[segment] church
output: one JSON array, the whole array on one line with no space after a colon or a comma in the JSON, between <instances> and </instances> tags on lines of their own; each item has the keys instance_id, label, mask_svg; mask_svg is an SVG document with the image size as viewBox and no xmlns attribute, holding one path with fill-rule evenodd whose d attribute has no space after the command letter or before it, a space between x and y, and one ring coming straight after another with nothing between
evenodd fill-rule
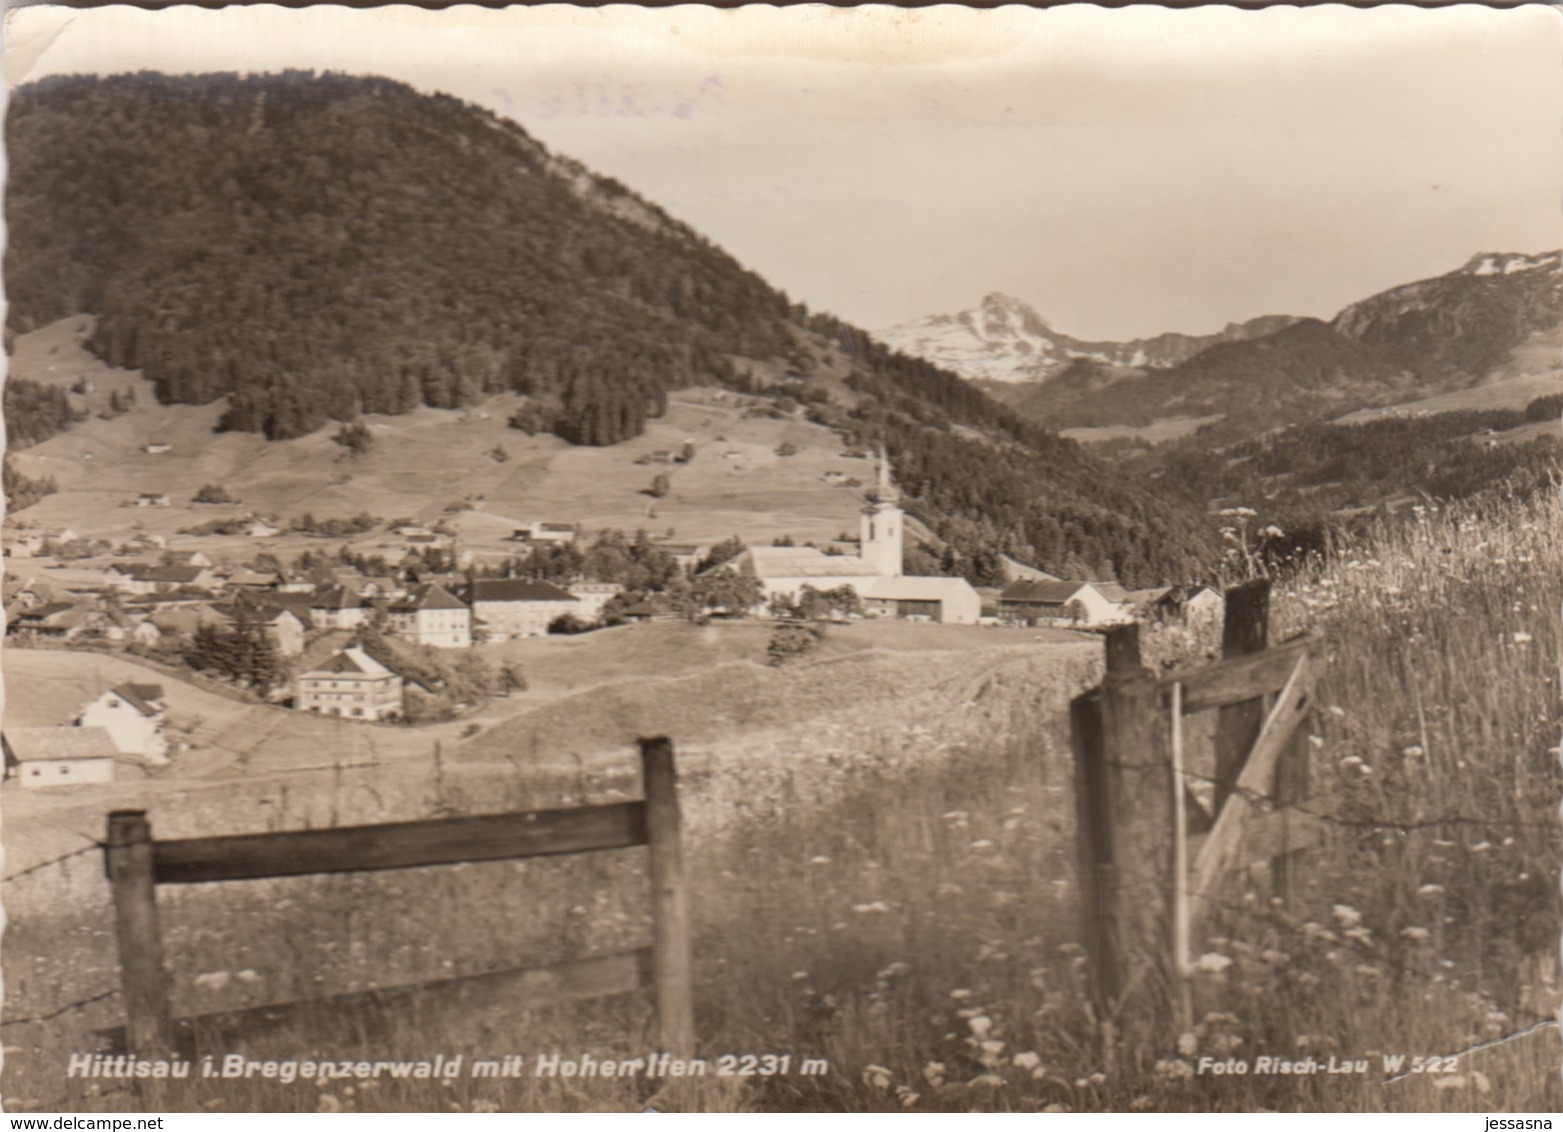
<instances>
[{"instance_id":1,"label":"church","mask_svg":"<svg viewBox=\"0 0 1563 1132\"><path fill-rule=\"evenodd\" d=\"M899 505L899 493L890 480L888 464L881 454L878 482L868 493L860 517L860 551L858 555L828 555L813 547L751 547L715 569L736 570L760 582L766 602L778 594L794 600L805 585L823 591L850 585L860 597L867 615L913 618L945 623L976 624L982 607L979 596L965 579L933 576L906 576L903 572L904 515Z\"/></svg>"}]
</instances>

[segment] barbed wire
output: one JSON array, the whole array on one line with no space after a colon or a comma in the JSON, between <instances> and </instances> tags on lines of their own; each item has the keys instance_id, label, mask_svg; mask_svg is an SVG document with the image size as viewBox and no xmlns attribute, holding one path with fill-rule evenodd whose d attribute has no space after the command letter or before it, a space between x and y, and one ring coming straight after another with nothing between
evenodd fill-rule
<instances>
[{"instance_id":1,"label":"barbed wire","mask_svg":"<svg viewBox=\"0 0 1563 1132\"><path fill-rule=\"evenodd\" d=\"M89 845L72 851L61 856L36 864L0 879L5 884L79 856L100 851L105 848L104 843L94 841Z\"/></svg>"},{"instance_id":2,"label":"barbed wire","mask_svg":"<svg viewBox=\"0 0 1563 1132\"><path fill-rule=\"evenodd\" d=\"M6 1020L0 1023L0 1027L9 1027L51 1021L63 1015L115 996L121 992L117 987L99 994L63 1006L49 1013L25 1018Z\"/></svg>"},{"instance_id":3,"label":"barbed wire","mask_svg":"<svg viewBox=\"0 0 1563 1132\"><path fill-rule=\"evenodd\" d=\"M1444 1056L1448 1058L1457 1058L1489 1048L1505 1044L1534 1034L1549 1028L1556 1028L1559 1024L1556 1019L1546 1019L1518 1032L1488 1040ZM1413 1071L1386 1078L1384 1085L1394 1083L1419 1074Z\"/></svg>"}]
</instances>

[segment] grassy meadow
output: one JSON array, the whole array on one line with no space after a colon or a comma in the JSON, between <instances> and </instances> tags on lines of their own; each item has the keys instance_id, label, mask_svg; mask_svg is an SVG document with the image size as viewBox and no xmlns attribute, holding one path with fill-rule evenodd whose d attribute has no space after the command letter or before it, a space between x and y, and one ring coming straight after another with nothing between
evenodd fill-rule
<instances>
[{"instance_id":1,"label":"grassy meadow","mask_svg":"<svg viewBox=\"0 0 1563 1132\"><path fill-rule=\"evenodd\" d=\"M1563 522L1552 499L1425 511L1349 544L1275 589L1271 639L1310 629L1322 635L1326 663L1310 728L1315 810L1330 819L1291 909L1276 906L1263 875L1231 875L1221 908L1195 943L1194 1026L1141 1018L1135 1039L1106 1059L1083 995L1071 761L1062 708L1100 666L1001 667L854 731L850 709L776 734L773 743L709 757L683 779L696 930L696 1017L702 1055L792 1054L790 1074L696 1082L657 1094L666 1107L730 1110L1556 1110L1563 1107L1556 1027L1467 1054L1433 1072L1388 1083L1381 1055L1445 1056L1537 1025L1558 1011L1559 726ZM165 890L160 898L179 1014L554 960L644 943L649 936L639 851L574 859ZM14 915L5 940L8 1018L4 1083L7 1109L129 1110L146 1101L120 1082L65 1081L65 1055L91 1047L91 1028L117 1024L117 997L24 1024L114 987L112 923L100 905ZM649 998L629 995L524 1015L495 1002L449 1004L430 994L409 1007L231 1040L212 1050L268 1057L635 1055L651 1046ZM659 1091L659 1080L459 1079L449 1082L176 1082L155 1099L170 1110L635 1110ZM632 774L585 766L571 774L456 778L444 802L458 811L607 800L635 792ZM1202 1057L1367 1059L1365 1074L1219 1076L1196 1071ZM1147 632L1146 659L1160 668L1197 663L1215 651L1219 625ZM799 1073L802 1058L824 1059L825 1072ZM51 883L46 869L14 885Z\"/></svg>"}]
</instances>

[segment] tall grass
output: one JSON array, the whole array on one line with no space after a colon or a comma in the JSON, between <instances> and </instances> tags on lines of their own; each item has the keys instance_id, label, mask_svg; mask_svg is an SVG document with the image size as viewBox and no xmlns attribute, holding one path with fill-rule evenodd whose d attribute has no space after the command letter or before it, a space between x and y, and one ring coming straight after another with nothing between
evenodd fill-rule
<instances>
[{"instance_id":1,"label":"tall grass","mask_svg":"<svg viewBox=\"0 0 1563 1132\"><path fill-rule=\"evenodd\" d=\"M176 1087L164 1100L171 1109L634 1109L648 1101L684 1108L824 1110L1559 1109L1555 1029L1460 1057L1456 1065L1388 1084L1379 1054L1444 1055L1517 1031L1557 1011L1559 654L1563 641L1563 523L1549 504L1503 501L1385 524L1276 587L1273 640L1304 629L1321 635L1326 662L1310 732L1314 809L1327 820L1290 909L1275 904L1262 872L1231 876L1219 910L1196 943L1195 1025L1154 1018L1109 1071L1084 999L1070 758L1062 708L1095 670L1015 660L945 694L901 700L902 719L853 728L851 710L799 723L731 752L713 751L685 780L697 933L697 1025L703 1054L791 1053L794 1073L658 1091L663 1082L543 1079L312 1087L259 1082ZM430 976L451 959L440 941L456 940L466 970L543 961L632 944L645 938L644 878L633 855L244 886L182 893L165 915L182 1011L296 996L323 987ZM236 1047L276 1056L643 1052L651 1038L648 1002L628 996L521 1016L494 1002L444 1011L436 1000L389 1016L329 1020ZM111 999L51 1023L8 1029L8 1103L98 1109L138 1104L130 1092L62 1080L62 1051L84 1048L88 1028L115 1020ZM7 981L76 933L75 954L113 967L106 920L66 912L12 925L6 945ZM468 782L445 799L459 808L607 798L634 788L624 775L586 770L561 781ZM1196 1072L1202 1056L1371 1059L1367 1074L1215 1076ZM1155 664L1195 664L1214 650L1218 626L1171 626L1148 634L1145 651ZM828 1073L796 1073L801 1057L825 1059Z\"/></svg>"}]
</instances>

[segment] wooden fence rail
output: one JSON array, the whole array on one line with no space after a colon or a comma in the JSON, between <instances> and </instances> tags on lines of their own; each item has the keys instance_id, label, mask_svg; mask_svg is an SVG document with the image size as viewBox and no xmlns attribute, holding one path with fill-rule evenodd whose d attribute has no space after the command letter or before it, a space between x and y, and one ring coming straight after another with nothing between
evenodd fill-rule
<instances>
[{"instance_id":1,"label":"wooden fence rail","mask_svg":"<svg viewBox=\"0 0 1563 1132\"><path fill-rule=\"evenodd\" d=\"M471 976L184 1020L184 1024L238 1020L242 1014L274 1023L304 1010L348 1005L359 1000L381 1004L434 988L515 992L517 1007L528 1008L624 992L649 984L653 988L660 1050L681 1057L693 1054L691 931L673 747L666 737L639 741L645 800L610 805L307 831L156 841L144 811L111 812L104 862L113 893L126 1022L122 1044L137 1056L167 1056L178 1044L158 921L156 886L407 868L564 855L646 846L653 922L652 948L533 968Z\"/></svg>"}]
</instances>

